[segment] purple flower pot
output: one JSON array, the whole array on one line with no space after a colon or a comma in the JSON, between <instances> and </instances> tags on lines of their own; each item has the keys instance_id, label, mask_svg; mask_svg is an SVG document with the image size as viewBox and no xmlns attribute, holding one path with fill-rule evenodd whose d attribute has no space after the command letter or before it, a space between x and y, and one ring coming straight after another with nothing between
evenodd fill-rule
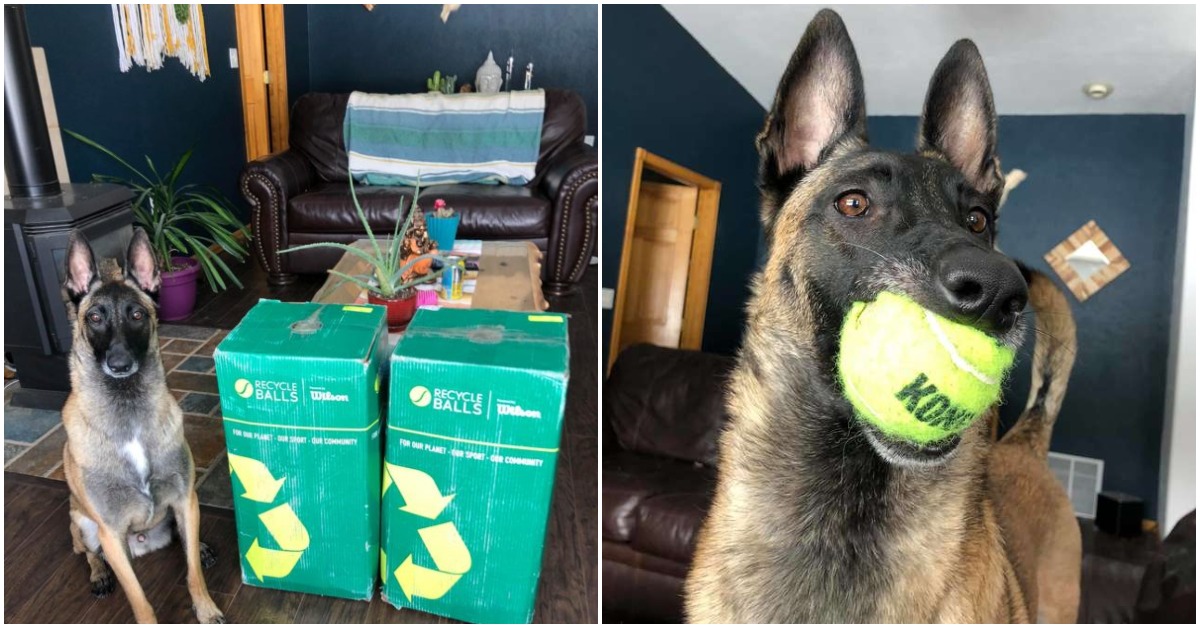
<instances>
[{"instance_id":1,"label":"purple flower pot","mask_svg":"<svg viewBox=\"0 0 1200 628\"><path fill-rule=\"evenodd\" d=\"M200 272L199 262L195 259L190 257L172 257L172 266L177 267L185 267L181 270L161 273L161 286L159 294L159 307L158 318L162 321L176 321L184 319L191 315L195 304L198 276Z\"/></svg>"}]
</instances>

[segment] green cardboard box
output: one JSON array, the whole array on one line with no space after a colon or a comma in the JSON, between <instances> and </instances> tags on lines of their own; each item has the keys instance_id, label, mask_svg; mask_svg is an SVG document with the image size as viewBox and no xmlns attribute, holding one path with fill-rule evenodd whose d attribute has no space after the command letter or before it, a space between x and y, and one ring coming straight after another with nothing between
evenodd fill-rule
<instances>
[{"instance_id":1,"label":"green cardboard box","mask_svg":"<svg viewBox=\"0 0 1200 628\"><path fill-rule=\"evenodd\" d=\"M217 348L214 355L228 450L243 582L257 586L370 601L377 585L381 462L381 433L380 370L386 362L386 331L384 307L281 302L262 299Z\"/></svg>"},{"instance_id":2,"label":"green cardboard box","mask_svg":"<svg viewBox=\"0 0 1200 628\"><path fill-rule=\"evenodd\" d=\"M532 619L551 500L568 377L567 317L561 314L476 310L419 310L392 354L383 489L383 551L380 557L384 599L395 605L477 623L527 622Z\"/></svg>"}]
</instances>

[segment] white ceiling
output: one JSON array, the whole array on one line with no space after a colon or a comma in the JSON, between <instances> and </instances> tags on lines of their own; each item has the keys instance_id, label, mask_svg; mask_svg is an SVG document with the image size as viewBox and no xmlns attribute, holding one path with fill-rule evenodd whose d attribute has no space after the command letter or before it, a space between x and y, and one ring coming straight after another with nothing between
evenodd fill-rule
<instances>
[{"instance_id":1,"label":"white ceiling","mask_svg":"<svg viewBox=\"0 0 1200 628\"><path fill-rule=\"evenodd\" d=\"M833 6L846 23L863 69L870 115L918 115L931 73L954 40L972 38L983 53L999 114L1049 114L1192 113L1195 90L1196 58L1195 6L1121 6L939 5ZM666 6L667 11L764 107L769 107L783 71L806 26L822 5L721 6L717 5ZM1083 94L1084 84L1101 81L1115 86L1109 98L1096 102Z\"/></svg>"}]
</instances>

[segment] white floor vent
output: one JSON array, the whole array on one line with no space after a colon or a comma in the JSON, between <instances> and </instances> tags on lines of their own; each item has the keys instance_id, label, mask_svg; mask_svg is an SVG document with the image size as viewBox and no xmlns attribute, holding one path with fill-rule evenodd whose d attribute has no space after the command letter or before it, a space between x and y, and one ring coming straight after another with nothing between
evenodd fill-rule
<instances>
[{"instance_id":1,"label":"white floor vent","mask_svg":"<svg viewBox=\"0 0 1200 628\"><path fill-rule=\"evenodd\" d=\"M1104 461L1080 456L1049 452L1049 467L1067 491L1077 516L1091 519L1095 518L1098 493L1102 490L1103 482Z\"/></svg>"}]
</instances>

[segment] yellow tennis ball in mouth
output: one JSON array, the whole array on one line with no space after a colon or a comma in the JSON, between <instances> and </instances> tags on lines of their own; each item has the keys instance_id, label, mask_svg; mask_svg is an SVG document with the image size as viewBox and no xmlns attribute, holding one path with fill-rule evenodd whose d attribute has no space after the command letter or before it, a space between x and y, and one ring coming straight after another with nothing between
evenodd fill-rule
<instances>
[{"instance_id":1,"label":"yellow tennis ball in mouth","mask_svg":"<svg viewBox=\"0 0 1200 628\"><path fill-rule=\"evenodd\" d=\"M999 399L1003 381L1014 360L1014 351L980 330L953 322L926 310L909 298L895 293L883 292L873 302L853 304L842 326L837 366L844 393L859 418L874 426L887 436L920 445L938 442L960 433L968 427Z\"/></svg>"}]
</instances>

